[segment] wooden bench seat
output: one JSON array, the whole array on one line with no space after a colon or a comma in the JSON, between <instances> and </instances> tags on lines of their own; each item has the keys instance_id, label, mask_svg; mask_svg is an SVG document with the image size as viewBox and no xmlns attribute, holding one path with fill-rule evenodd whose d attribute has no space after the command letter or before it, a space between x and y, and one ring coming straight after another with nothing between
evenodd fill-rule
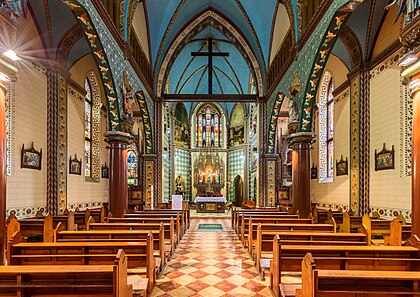
<instances>
[{"instance_id":1,"label":"wooden bench seat","mask_svg":"<svg viewBox=\"0 0 420 297\"><path fill-rule=\"evenodd\" d=\"M278 208L274 208L270 207L271 208L255 209L240 209L236 207L234 207L232 208L231 217L231 225L235 230L235 227L237 224L239 213L247 212L250 213L271 213L275 212L276 213L280 212ZM287 212L282 212L285 214L287 214Z\"/></svg>"},{"instance_id":2,"label":"wooden bench seat","mask_svg":"<svg viewBox=\"0 0 420 297\"><path fill-rule=\"evenodd\" d=\"M173 234L175 245L179 243L181 235L181 226L180 217L178 214L177 216L160 218L161 217L153 217L131 218L108 218L108 223L116 223L145 224L149 223L156 224L164 223L165 226L172 223L173 227L172 228L174 235Z\"/></svg>"},{"instance_id":3,"label":"wooden bench seat","mask_svg":"<svg viewBox=\"0 0 420 297\"><path fill-rule=\"evenodd\" d=\"M392 270L405 270L408 265L412 266L414 271L419 265L419 252L418 248L411 246L337 246L327 245L323 246L313 245L282 245L279 236L275 236L273 240L273 258L270 263L271 282L270 286L275 294L275 296L279 296L279 289L281 281L281 273L285 271L301 271L301 263L306 254L310 252L321 268L341 269L340 266L346 269L359 270L390 270L389 263L384 259L398 259L398 261L393 261ZM409 241L418 246L417 240Z\"/></svg>"},{"instance_id":4,"label":"wooden bench seat","mask_svg":"<svg viewBox=\"0 0 420 297\"><path fill-rule=\"evenodd\" d=\"M155 267L155 262L153 254L153 247L151 243L154 236L150 233L147 241L137 242L64 242L48 243L44 242L38 243L30 243L24 242L24 238L20 236L16 236L9 244L7 259L10 265L105 265L112 264L118 251L123 249L128 260L128 269L142 268L146 267L146 273L144 276L149 279L147 291L150 293L156 280Z\"/></svg>"},{"instance_id":5,"label":"wooden bench seat","mask_svg":"<svg viewBox=\"0 0 420 297\"><path fill-rule=\"evenodd\" d=\"M89 242L134 242L147 241L150 232L153 236L153 247L155 256L157 256L156 261L156 271L158 276L162 272L166 264L167 259L164 232L164 227L162 222L160 230L100 230L78 231L62 231L56 234L56 242L82 242L80 241Z\"/></svg>"},{"instance_id":6,"label":"wooden bench seat","mask_svg":"<svg viewBox=\"0 0 420 297\"><path fill-rule=\"evenodd\" d=\"M164 234L166 249L169 259L175 251L176 243L175 239L176 237L174 225L174 221L173 220L168 223L88 223L88 230L159 230L163 224Z\"/></svg>"},{"instance_id":7,"label":"wooden bench seat","mask_svg":"<svg viewBox=\"0 0 420 297\"><path fill-rule=\"evenodd\" d=\"M67 265L63 266L49 265L18 265L0 266L0 296L90 296L103 297L107 296L122 297L133 297L132 286L127 283L127 259L123 250L118 250L113 264L107 265Z\"/></svg>"},{"instance_id":8,"label":"wooden bench seat","mask_svg":"<svg viewBox=\"0 0 420 297\"><path fill-rule=\"evenodd\" d=\"M169 219L173 217L175 221L175 226L179 217L179 228L180 230L179 235L180 239L182 238L185 233L187 229L187 226L185 220L185 213L180 211L177 211L173 213L142 213L138 213L124 214L123 218L138 219L146 219L150 218L155 219L161 218L167 220L165 219ZM110 222L113 220L109 220Z\"/></svg>"},{"instance_id":9,"label":"wooden bench seat","mask_svg":"<svg viewBox=\"0 0 420 297\"><path fill-rule=\"evenodd\" d=\"M135 211L134 214L153 214L157 215L162 214L175 214L181 211L179 210L163 209L148 209L140 211ZM184 223L187 230L190 226L191 219L190 212L190 208L188 207L184 208L183 208L181 212L184 213Z\"/></svg>"},{"instance_id":10,"label":"wooden bench seat","mask_svg":"<svg viewBox=\"0 0 420 297\"><path fill-rule=\"evenodd\" d=\"M286 214L278 212L276 213L270 213L269 215L265 214L246 213L242 213L239 217L238 220L238 225L236 231L236 232L240 237L242 234L243 226L246 226L243 228L247 231L248 221L251 216L253 219L264 219L262 218L269 219L267 218L274 219L299 219L299 215L297 214Z\"/></svg>"},{"instance_id":11,"label":"wooden bench seat","mask_svg":"<svg viewBox=\"0 0 420 297\"><path fill-rule=\"evenodd\" d=\"M249 252L251 252L252 247L255 242L256 234L256 229L258 224L262 224L267 227L271 225L286 224L294 224L292 225L301 224L312 224L313 220L310 218L273 218L275 219L269 218L257 218L251 217L247 220L245 219L241 228L241 232L244 231L240 238L243 238L243 243L245 247L247 247ZM275 226L273 230L277 230Z\"/></svg>"},{"instance_id":12,"label":"wooden bench seat","mask_svg":"<svg viewBox=\"0 0 420 297\"><path fill-rule=\"evenodd\" d=\"M304 258L302 262L302 288L296 290L296 297L319 297L326 296L330 297L353 296L420 296L419 284L420 278L420 271L409 271L412 267L398 271L379 270L372 268L375 271L365 270L342 270L331 268L319 269L318 260L313 258L309 252ZM418 266L414 268L418 270Z\"/></svg>"}]
</instances>

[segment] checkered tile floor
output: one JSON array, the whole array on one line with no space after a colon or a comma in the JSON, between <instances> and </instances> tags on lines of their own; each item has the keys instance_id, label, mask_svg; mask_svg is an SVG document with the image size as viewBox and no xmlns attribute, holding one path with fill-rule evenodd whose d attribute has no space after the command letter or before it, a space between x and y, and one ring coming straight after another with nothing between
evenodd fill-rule
<instances>
[{"instance_id":1,"label":"checkered tile floor","mask_svg":"<svg viewBox=\"0 0 420 297\"><path fill-rule=\"evenodd\" d=\"M157 280L151 296L200 296L204 297L235 296L272 296L268 286L270 280L262 281L255 270L253 262L231 228L229 219L192 219L190 228L179 245L173 258L168 264L161 278ZM222 224L224 232L198 232L198 226L200 224Z\"/></svg>"}]
</instances>

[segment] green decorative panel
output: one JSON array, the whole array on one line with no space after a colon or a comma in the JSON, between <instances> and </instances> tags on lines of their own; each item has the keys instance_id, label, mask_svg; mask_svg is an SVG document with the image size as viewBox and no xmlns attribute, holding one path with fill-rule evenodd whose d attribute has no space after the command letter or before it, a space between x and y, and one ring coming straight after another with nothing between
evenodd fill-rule
<instances>
[{"instance_id":1,"label":"green decorative panel","mask_svg":"<svg viewBox=\"0 0 420 297\"><path fill-rule=\"evenodd\" d=\"M244 171L245 163L245 153L244 149L236 149L238 150L233 150L229 152L229 179L231 183L230 184L230 199L231 201L235 201L235 190L234 183L235 177L239 175L244 179L245 169ZM245 194L245 190L244 188L244 192Z\"/></svg>"},{"instance_id":2,"label":"green decorative panel","mask_svg":"<svg viewBox=\"0 0 420 297\"><path fill-rule=\"evenodd\" d=\"M173 179L174 181L178 175L182 175L183 178L184 176L185 181L185 185L184 200L191 200L191 179L190 156L190 152L187 150L176 148L175 149L174 157L175 169L175 175ZM175 184L173 187L173 195L175 192Z\"/></svg>"}]
</instances>

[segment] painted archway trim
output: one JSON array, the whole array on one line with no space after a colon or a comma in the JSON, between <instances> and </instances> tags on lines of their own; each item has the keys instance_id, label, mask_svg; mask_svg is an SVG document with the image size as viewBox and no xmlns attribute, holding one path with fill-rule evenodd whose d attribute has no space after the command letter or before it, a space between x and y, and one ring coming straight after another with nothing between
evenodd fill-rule
<instances>
[{"instance_id":1,"label":"painted archway trim","mask_svg":"<svg viewBox=\"0 0 420 297\"><path fill-rule=\"evenodd\" d=\"M93 56L98 67L99 72L101 75L103 85L106 98L108 113L108 130L113 131L121 131L121 125L118 100L115 85L109 63L102 44L99 38L99 36L94 26L89 14L85 8L75 0L60 0L70 8L76 18L78 23L82 29L85 37L93 54Z\"/></svg>"},{"instance_id":2,"label":"painted archway trim","mask_svg":"<svg viewBox=\"0 0 420 297\"><path fill-rule=\"evenodd\" d=\"M176 58L177 48L180 46L185 45L185 39L189 37L196 27L203 23L206 19L210 18L228 30L238 42L247 55L245 58L249 60L252 67L250 70L255 72L258 90L258 94L263 95L263 80L262 71L255 54L245 38L235 27L229 20L212 9L209 9L202 12L190 22L188 26L182 30L173 41L166 53L160 66L156 84L156 92L158 97L160 97L162 93L171 63Z\"/></svg>"},{"instance_id":3,"label":"painted archway trim","mask_svg":"<svg viewBox=\"0 0 420 297\"><path fill-rule=\"evenodd\" d=\"M153 152L153 147L152 130L150 117L145 98L143 91L140 91L135 94L138 104L140 108L140 112L143 122L145 141L145 150L146 154L152 154Z\"/></svg>"},{"instance_id":4,"label":"painted archway trim","mask_svg":"<svg viewBox=\"0 0 420 297\"><path fill-rule=\"evenodd\" d=\"M270 120L269 130L268 132L267 153L272 154L274 154L275 146L276 134L278 119L282 105L284 101L285 95L284 93L278 93L276 97L276 101L275 102Z\"/></svg>"},{"instance_id":5,"label":"painted archway trim","mask_svg":"<svg viewBox=\"0 0 420 297\"><path fill-rule=\"evenodd\" d=\"M311 72L306 85L304 99L300 116L299 132L311 132L313 123L313 115L315 99L322 75L329 56L331 54L333 47L351 14L366 0L360 0L356 1L349 1L338 9L334 15L329 25L315 57Z\"/></svg>"}]
</instances>

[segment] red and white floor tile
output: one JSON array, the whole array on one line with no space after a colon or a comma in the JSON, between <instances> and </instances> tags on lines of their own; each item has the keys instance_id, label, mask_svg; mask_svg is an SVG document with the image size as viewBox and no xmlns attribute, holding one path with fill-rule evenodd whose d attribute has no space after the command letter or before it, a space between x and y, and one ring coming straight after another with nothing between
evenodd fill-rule
<instances>
[{"instance_id":1,"label":"red and white floor tile","mask_svg":"<svg viewBox=\"0 0 420 297\"><path fill-rule=\"evenodd\" d=\"M174 256L168 264L161 278L157 280L151 296L200 296L204 297L235 296L272 296L271 292L268 287L269 279L262 281L254 267L253 262L230 226L230 219L192 219L190 228L180 243ZM197 230L200 224L222 224L223 232L201 232Z\"/></svg>"}]
</instances>

